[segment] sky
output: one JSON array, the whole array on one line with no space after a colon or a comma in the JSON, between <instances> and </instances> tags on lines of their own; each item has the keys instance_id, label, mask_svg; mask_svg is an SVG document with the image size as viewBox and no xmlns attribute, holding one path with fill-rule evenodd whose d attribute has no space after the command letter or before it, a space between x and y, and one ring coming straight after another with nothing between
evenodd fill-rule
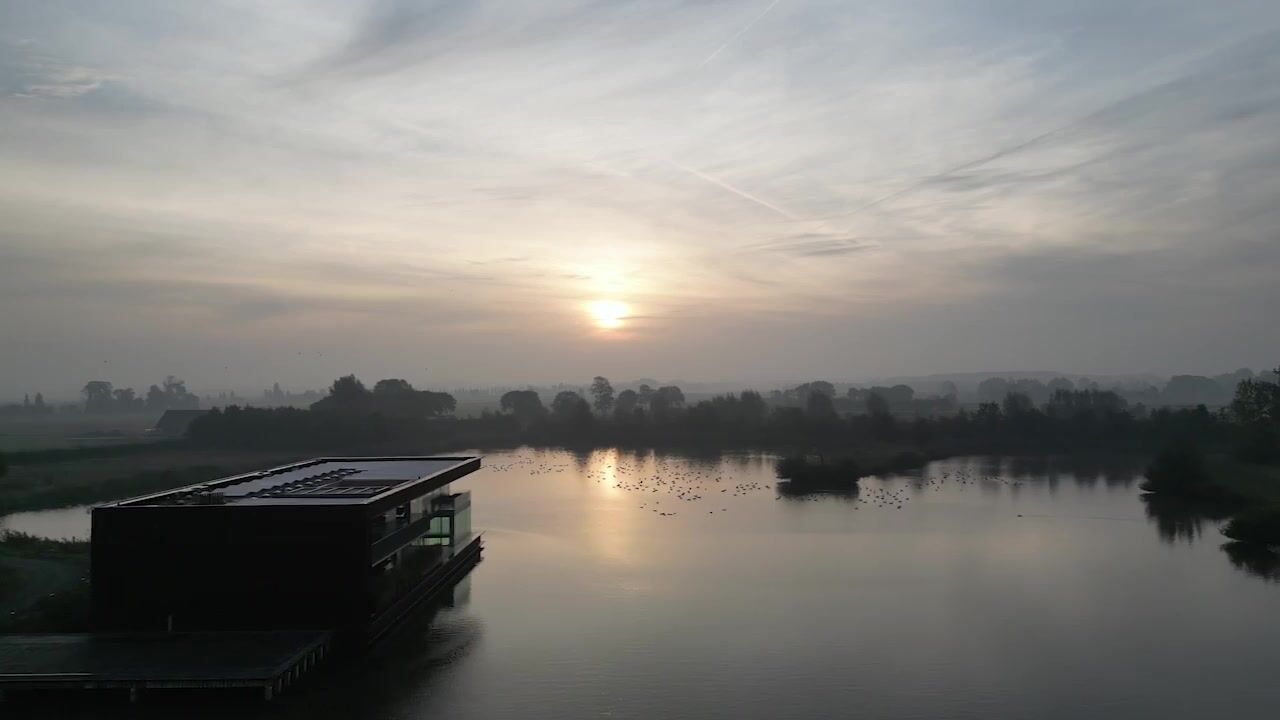
<instances>
[{"instance_id":1,"label":"sky","mask_svg":"<svg viewBox=\"0 0 1280 720\"><path fill-rule=\"evenodd\" d=\"M0 0L0 396L37 391L65 397L93 378L142 388L173 373L196 389L323 386L339 374L406 378L420 387L584 381L595 375L754 382L992 370L1057 370L1076 373L1212 373L1280 365L1280 2L1272 0L968 0L643 0L227 2Z\"/></svg>"}]
</instances>

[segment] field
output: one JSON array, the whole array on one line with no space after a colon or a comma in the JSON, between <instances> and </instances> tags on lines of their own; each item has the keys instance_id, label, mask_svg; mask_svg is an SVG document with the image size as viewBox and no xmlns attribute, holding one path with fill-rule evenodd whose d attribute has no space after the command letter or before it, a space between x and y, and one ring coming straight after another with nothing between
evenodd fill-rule
<instances>
[{"instance_id":1,"label":"field","mask_svg":"<svg viewBox=\"0 0 1280 720\"><path fill-rule=\"evenodd\" d=\"M178 447L159 447L155 450L114 457L78 458L29 464L12 464L8 475L0 480L0 514L19 511L36 510L99 502L205 481L219 477L281 464L304 458L299 453L265 452L238 452L195 450Z\"/></svg>"},{"instance_id":2,"label":"field","mask_svg":"<svg viewBox=\"0 0 1280 720\"><path fill-rule=\"evenodd\" d=\"M145 437L144 432L154 426L160 415L157 411L114 415L95 415L60 413L30 417L0 417L0 452L12 452L87 446L139 441Z\"/></svg>"}]
</instances>

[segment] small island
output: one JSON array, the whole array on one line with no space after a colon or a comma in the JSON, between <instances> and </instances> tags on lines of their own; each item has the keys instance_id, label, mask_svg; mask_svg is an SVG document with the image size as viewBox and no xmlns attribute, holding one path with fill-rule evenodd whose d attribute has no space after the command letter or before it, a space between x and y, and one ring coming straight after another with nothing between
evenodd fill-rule
<instances>
[{"instance_id":1,"label":"small island","mask_svg":"<svg viewBox=\"0 0 1280 720\"><path fill-rule=\"evenodd\" d=\"M831 492L838 493L856 492L858 481L864 476L861 467L857 461L849 457L835 459L830 462L820 454L816 460L804 455L792 455L777 459L775 466L775 471L784 492L791 491L798 494Z\"/></svg>"}]
</instances>

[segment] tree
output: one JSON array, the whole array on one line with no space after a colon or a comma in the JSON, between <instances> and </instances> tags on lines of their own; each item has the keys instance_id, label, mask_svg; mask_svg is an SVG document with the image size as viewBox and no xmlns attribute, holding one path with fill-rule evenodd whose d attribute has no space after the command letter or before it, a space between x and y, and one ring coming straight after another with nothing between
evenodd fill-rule
<instances>
[{"instance_id":1,"label":"tree","mask_svg":"<svg viewBox=\"0 0 1280 720\"><path fill-rule=\"evenodd\" d=\"M351 374L339 378L332 383L327 396L311 405L309 409L320 412L334 412L348 414L352 414L368 410L373 405L372 396L361 381Z\"/></svg>"},{"instance_id":2,"label":"tree","mask_svg":"<svg viewBox=\"0 0 1280 720\"><path fill-rule=\"evenodd\" d=\"M572 391L561 391L554 398L551 405L551 411L553 418L559 422L576 427L581 427L589 425L592 419L591 409L587 402L577 393Z\"/></svg>"},{"instance_id":3,"label":"tree","mask_svg":"<svg viewBox=\"0 0 1280 720\"><path fill-rule=\"evenodd\" d=\"M825 421L836 418L832 397L818 390L811 390L806 400L806 416L812 420Z\"/></svg>"},{"instance_id":4,"label":"tree","mask_svg":"<svg viewBox=\"0 0 1280 720\"><path fill-rule=\"evenodd\" d=\"M1232 416L1244 427L1245 439L1238 452L1243 459L1254 462L1269 463L1280 459L1280 384L1260 378L1246 378L1237 384L1234 398L1230 406Z\"/></svg>"},{"instance_id":5,"label":"tree","mask_svg":"<svg viewBox=\"0 0 1280 720\"><path fill-rule=\"evenodd\" d=\"M1034 411L1034 405L1030 397L1024 393L1016 392L1009 392L1005 397L1003 401L1003 412L1006 417L1015 418L1029 414Z\"/></svg>"},{"instance_id":6,"label":"tree","mask_svg":"<svg viewBox=\"0 0 1280 720\"><path fill-rule=\"evenodd\" d=\"M638 388L638 396L639 402L642 406L649 407L655 391L650 385L641 383Z\"/></svg>"},{"instance_id":7,"label":"tree","mask_svg":"<svg viewBox=\"0 0 1280 720\"><path fill-rule=\"evenodd\" d=\"M1029 399L1034 407L1047 401L1049 397L1049 392L1045 384L1035 379L1021 379L1011 384L1009 391L1024 395Z\"/></svg>"},{"instance_id":8,"label":"tree","mask_svg":"<svg viewBox=\"0 0 1280 720\"><path fill-rule=\"evenodd\" d=\"M112 391L113 408L112 409L117 412L130 412L139 410L144 408L145 404L143 399L137 396L135 391L131 388L118 388Z\"/></svg>"},{"instance_id":9,"label":"tree","mask_svg":"<svg viewBox=\"0 0 1280 720\"><path fill-rule=\"evenodd\" d=\"M803 383L782 393L785 400L803 405L807 403L808 396L813 392L817 392L834 398L835 389L831 382L819 380Z\"/></svg>"},{"instance_id":10,"label":"tree","mask_svg":"<svg viewBox=\"0 0 1280 720\"><path fill-rule=\"evenodd\" d=\"M885 398L891 406L902 406L909 405L914 398L914 389L904 384L898 384L888 389Z\"/></svg>"},{"instance_id":11,"label":"tree","mask_svg":"<svg viewBox=\"0 0 1280 720\"><path fill-rule=\"evenodd\" d=\"M613 408L615 401L614 390L608 379L602 376L595 376L590 389L590 393L593 399L593 405L596 412L601 415L607 415Z\"/></svg>"},{"instance_id":12,"label":"tree","mask_svg":"<svg viewBox=\"0 0 1280 720\"><path fill-rule=\"evenodd\" d=\"M0 452L0 478L2 478L7 474L8 468L7 461L4 454Z\"/></svg>"},{"instance_id":13,"label":"tree","mask_svg":"<svg viewBox=\"0 0 1280 720\"><path fill-rule=\"evenodd\" d=\"M145 399L145 406L152 410L179 409L197 409L199 405L199 398L186 390L185 382L171 375L164 379L163 386L151 385Z\"/></svg>"},{"instance_id":14,"label":"tree","mask_svg":"<svg viewBox=\"0 0 1280 720\"><path fill-rule=\"evenodd\" d=\"M1061 377L1051 379L1047 385L1047 389L1051 394L1061 390L1073 391L1076 389L1074 381L1073 383L1069 378Z\"/></svg>"},{"instance_id":15,"label":"tree","mask_svg":"<svg viewBox=\"0 0 1280 720\"><path fill-rule=\"evenodd\" d=\"M1001 413L1000 406L994 402L980 403L974 415L974 420L978 424L988 428L995 426L1001 421Z\"/></svg>"},{"instance_id":16,"label":"tree","mask_svg":"<svg viewBox=\"0 0 1280 720\"><path fill-rule=\"evenodd\" d=\"M808 395L816 391L829 397L834 397L835 391L833 384L827 381L819 380L804 383L792 389L788 394L799 400L807 402Z\"/></svg>"},{"instance_id":17,"label":"tree","mask_svg":"<svg viewBox=\"0 0 1280 720\"><path fill-rule=\"evenodd\" d=\"M745 423L752 426L759 425L765 418L767 411L767 407L763 397L756 391L747 390L741 392L739 396L741 417Z\"/></svg>"},{"instance_id":18,"label":"tree","mask_svg":"<svg viewBox=\"0 0 1280 720\"><path fill-rule=\"evenodd\" d=\"M1201 496L1211 481L1211 477L1206 467L1203 455L1195 444L1183 441L1169 445L1160 452L1145 471L1146 480L1139 485L1143 491L1186 497Z\"/></svg>"},{"instance_id":19,"label":"tree","mask_svg":"<svg viewBox=\"0 0 1280 720\"><path fill-rule=\"evenodd\" d=\"M979 400L983 402L999 402L1007 395L1010 390L1010 385L1009 381L1003 378L993 377L982 381L978 386L977 390Z\"/></svg>"},{"instance_id":20,"label":"tree","mask_svg":"<svg viewBox=\"0 0 1280 720\"><path fill-rule=\"evenodd\" d=\"M1237 421L1247 425L1280 422L1280 384L1264 380L1260 379L1246 379L1237 384L1234 398L1231 404L1231 412Z\"/></svg>"},{"instance_id":21,"label":"tree","mask_svg":"<svg viewBox=\"0 0 1280 720\"><path fill-rule=\"evenodd\" d=\"M663 386L654 391L649 403L651 410L656 418L662 418L683 407L685 403L685 396L678 386Z\"/></svg>"},{"instance_id":22,"label":"tree","mask_svg":"<svg viewBox=\"0 0 1280 720\"><path fill-rule=\"evenodd\" d=\"M1049 415L1056 418L1096 419L1098 417L1123 412L1127 407L1127 402L1113 391L1102 391L1094 389L1087 389L1071 391L1059 388L1050 398L1046 408Z\"/></svg>"},{"instance_id":23,"label":"tree","mask_svg":"<svg viewBox=\"0 0 1280 720\"><path fill-rule=\"evenodd\" d=\"M439 416L451 414L456 410L456 400L451 393L424 390L416 392L417 402L417 408L428 416Z\"/></svg>"},{"instance_id":24,"label":"tree","mask_svg":"<svg viewBox=\"0 0 1280 720\"><path fill-rule=\"evenodd\" d=\"M505 412L510 412L522 427L527 427L534 422L546 416L547 412L537 392L533 390L515 390L505 393L500 399L500 407Z\"/></svg>"},{"instance_id":25,"label":"tree","mask_svg":"<svg viewBox=\"0 0 1280 720\"><path fill-rule=\"evenodd\" d=\"M330 397L343 404L354 404L368 395L368 391L360 380L352 374L343 376L333 382L329 391Z\"/></svg>"},{"instance_id":26,"label":"tree","mask_svg":"<svg viewBox=\"0 0 1280 720\"><path fill-rule=\"evenodd\" d=\"M374 395L384 396L405 395L411 393L416 392L412 385L403 379L384 379L378 381L375 385L373 391Z\"/></svg>"},{"instance_id":27,"label":"tree","mask_svg":"<svg viewBox=\"0 0 1280 720\"><path fill-rule=\"evenodd\" d=\"M152 384L149 388L145 400L146 408L153 410L162 410L168 408L168 398L158 385Z\"/></svg>"},{"instance_id":28,"label":"tree","mask_svg":"<svg viewBox=\"0 0 1280 720\"><path fill-rule=\"evenodd\" d=\"M575 411L583 400L577 392L565 390L558 393L553 399L551 405L551 413L559 418L567 417Z\"/></svg>"},{"instance_id":29,"label":"tree","mask_svg":"<svg viewBox=\"0 0 1280 720\"><path fill-rule=\"evenodd\" d=\"M865 402L867 414L877 419L890 417L889 405L886 399L880 392L873 391L868 393L865 398Z\"/></svg>"},{"instance_id":30,"label":"tree","mask_svg":"<svg viewBox=\"0 0 1280 720\"><path fill-rule=\"evenodd\" d=\"M627 389L618 394L614 406L614 412L615 418L622 420L629 419L634 416L639 404L639 394L633 390Z\"/></svg>"},{"instance_id":31,"label":"tree","mask_svg":"<svg viewBox=\"0 0 1280 720\"><path fill-rule=\"evenodd\" d=\"M439 416L453 412L456 406L456 401L450 393L417 390L405 379L392 378L378 381L375 385L371 396L367 399L373 410L387 417L416 418Z\"/></svg>"},{"instance_id":32,"label":"tree","mask_svg":"<svg viewBox=\"0 0 1280 720\"><path fill-rule=\"evenodd\" d=\"M113 385L108 381L95 380L87 383L81 391L85 399L85 411L89 413L102 413L111 412L114 406L113 399Z\"/></svg>"},{"instance_id":33,"label":"tree","mask_svg":"<svg viewBox=\"0 0 1280 720\"><path fill-rule=\"evenodd\" d=\"M1215 405L1224 403L1230 396L1230 392L1212 379L1208 377L1191 375L1178 375L1171 378L1162 392L1162 398L1165 403L1171 405L1195 405L1200 404Z\"/></svg>"}]
</instances>

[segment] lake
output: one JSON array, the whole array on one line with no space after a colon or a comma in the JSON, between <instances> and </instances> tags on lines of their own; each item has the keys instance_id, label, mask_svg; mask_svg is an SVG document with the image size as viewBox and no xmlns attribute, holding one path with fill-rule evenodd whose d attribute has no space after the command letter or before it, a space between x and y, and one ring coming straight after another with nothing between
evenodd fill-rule
<instances>
[{"instance_id":1,"label":"lake","mask_svg":"<svg viewBox=\"0 0 1280 720\"><path fill-rule=\"evenodd\" d=\"M432 623L410 626L363 667L263 706L192 712L201 716L395 720L413 718L877 718L1274 718L1280 697L1273 671L1280 657L1280 590L1267 563L1224 553L1217 522L1183 508L1152 506L1136 489L1140 468L1131 461L963 458L937 462L912 475L865 479L857 496L780 497L767 456L745 455L698 459L606 450L586 453L525 450L485 454L485 468L454 486L473 491L474 524L486 532L485 558Z\"/></svg>"},{"instance_id":2,"label":"lake","mask_svg":"<svg viewBox=\"0 0 1280 720\"><path fill-rule=\"evenodd\" d=\"M21 512L0 516L0 531L19 532L42 537L63 540L78 539L87 540L90 536L90 505L80 505L70 507L37 511Z\"/></svg>"}]
</instances>

